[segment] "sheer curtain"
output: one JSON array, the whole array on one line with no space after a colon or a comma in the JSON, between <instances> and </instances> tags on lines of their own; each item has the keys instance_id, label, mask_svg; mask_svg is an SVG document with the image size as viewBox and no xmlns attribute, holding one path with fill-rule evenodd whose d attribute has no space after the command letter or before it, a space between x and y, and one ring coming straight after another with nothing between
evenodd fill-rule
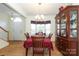
<instances>
[{"instance_id":1,"label":"sheer curtain","mask_svg":"<svg viewBox=\"0 0 79 59\"><path fill-rule=\"evenodd\" d=\"M34 35L36 33L41 32L46 33L47 36L50 32L50 29L51 23L46 22L48 23L42 22L37 22L39 23L34 22L33 24L31 21L31 34Z\"/></svg>"}]
</instances>

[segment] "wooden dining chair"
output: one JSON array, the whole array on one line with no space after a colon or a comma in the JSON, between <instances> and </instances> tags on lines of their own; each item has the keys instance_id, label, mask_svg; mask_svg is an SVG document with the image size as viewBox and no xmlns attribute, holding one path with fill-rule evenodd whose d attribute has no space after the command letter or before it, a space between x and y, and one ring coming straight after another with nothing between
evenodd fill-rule
<instances>
[{"instance_id":1,"label":"wooden dining chair","mask_svg":"<svg viewBox=\"0 0 79 59\"><path fill-rule=\"evenodd\" d=\"M45 37L41 36L32 36L33 46L33 57L36 53L37 56L37 54L44 55L44 52L43 41Z\"/></svg>"},{"instance_id":2,"label":"wooden dining chair","mask_svg":"<svg viewBox=\"0 0 79 59\"><path fill-rule=\"evenodd\" d=\"M29 33L24 33L24 34L26 38L26 39L30 38Z\"/></svg>"},{"instance_id":3,"label":"wooden dining chair","mask_svg":"<svg viewBox=\"0 0 79 59\"><path fill-rule=\"evenodd\" d=\"M53 34L51 32L48 37L50 40Z\"/></svg>"}]
</instances>

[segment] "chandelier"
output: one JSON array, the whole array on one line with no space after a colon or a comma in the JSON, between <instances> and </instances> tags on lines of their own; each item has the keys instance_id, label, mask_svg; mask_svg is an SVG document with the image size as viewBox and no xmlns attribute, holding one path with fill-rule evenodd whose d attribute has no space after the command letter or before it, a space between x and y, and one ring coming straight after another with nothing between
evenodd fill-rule
<instances>
[{"instance_id":1,"label":"chandelier","mask_svg":"<svg viewBox=\"0 0 79 59\"><path fill-rule=\"evenodd\" d=\"M37 21L41 21L44 20L44 15L36 15L35 18Z\"/></svg>"}]
</instances>

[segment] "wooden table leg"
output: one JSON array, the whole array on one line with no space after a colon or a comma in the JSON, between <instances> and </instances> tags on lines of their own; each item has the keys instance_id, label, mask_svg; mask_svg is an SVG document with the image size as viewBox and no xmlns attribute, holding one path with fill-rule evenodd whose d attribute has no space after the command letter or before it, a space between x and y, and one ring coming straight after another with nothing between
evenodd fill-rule
<instances>
[{"instance_id":1,"label":"wooden table leg","mask_svg":"<svg viewBox=\"0 0 79 59\"><path fill-rule=\"evenodd\" d=\"M26 57L28 54L28 48L26 48Z\"/></svg>"},{"instance_id":2,"label":"wooden table leg","mask_svg":"<svg viewBox=\"0 0 79 59\"><path fill-rule=\"evenodd\" d=\"M51 56L51 49L49 49L49 56Z\"/></svg>"}]
</instances>

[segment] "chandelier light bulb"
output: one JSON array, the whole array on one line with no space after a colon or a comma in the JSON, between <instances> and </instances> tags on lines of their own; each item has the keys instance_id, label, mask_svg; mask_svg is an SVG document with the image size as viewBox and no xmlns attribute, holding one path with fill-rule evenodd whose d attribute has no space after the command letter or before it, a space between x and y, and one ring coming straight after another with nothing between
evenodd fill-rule
<instances>
[{"instance_id":1,"label":"chandelier light bulb","mask_svg":"<svg viewBox=\"0 0 79 59\"><path fill-rule=\"evenodd\" d=\"M44 15L37 15L36 14L35 19L40 21L44 19Z\"/></svg>"},{"instance_id":2,"label":"chandelier light bulb","mask_svg":"<svg viewBox=\"0 0 79 59\"><path fill-rule=\"evenodd\" d=\"M41 19L44 19L44 15L41 15Z\"/></svg>"}]
</instances>

